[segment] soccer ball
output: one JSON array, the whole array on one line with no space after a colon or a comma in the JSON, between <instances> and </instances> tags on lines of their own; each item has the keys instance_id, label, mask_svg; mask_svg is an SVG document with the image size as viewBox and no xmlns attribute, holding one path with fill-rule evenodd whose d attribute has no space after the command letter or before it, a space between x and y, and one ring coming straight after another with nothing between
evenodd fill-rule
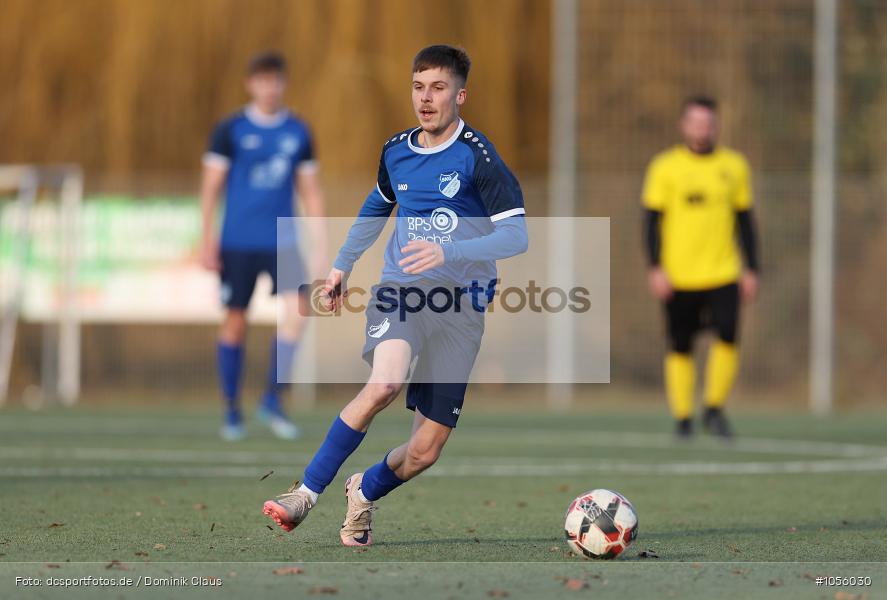
<instances>
[{"instance_id":1,"label":"soccer ball","mask_svg":"<svg viewBox=\"0 0 887 600\"><path fill-rule=\"evenodd\" d=\"M572 502L566 512L565 527L566 541L571 550L578 555L596 559L612 559L624 551L638 535L638 521L636 513L632 505L624 496L606 489L596 489L579 496Z\"/></svg>"}]
</instances>

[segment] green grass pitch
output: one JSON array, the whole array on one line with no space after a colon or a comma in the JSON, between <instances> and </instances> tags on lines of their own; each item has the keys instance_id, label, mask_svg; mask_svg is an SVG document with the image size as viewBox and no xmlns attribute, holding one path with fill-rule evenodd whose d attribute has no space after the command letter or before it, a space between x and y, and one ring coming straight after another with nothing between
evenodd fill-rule
<instances>
[{"instance_id":1,"label":"green grass pitch","mask_svg":"<svg viewBox=\"0 0 887 600\"><path fill-rule=\"evenodd\" d=\"M661 409L586 410L564 415L522 412L465 414L437 466L381 501L375 519L373 548L342 548L336 535L344 513L343 478L378 461L386 450L405 440L411 416L394 406L378 418L360 451L350 458L307 521L292 534L284 534L260 513L263 501L284 490L301 473L335 413L327 411L299 417L305 434L299 442L281 442L253 423L247 441L228 445L216 438L217 412L206 408L103 409L83 408L33 413L11 408L0 412L0 597L165 597L175 592L167 587L72 588L16 586L16 577L46 577L185 578L188 584L175 591L214 598L277 595L292 597L481 598L615 597L626 598L839 598L886 598L887 587L887 413L870 413L819 420L795 413L739 413L734 424L741 435L731 447L703 437L682 446L671 441L670 423ZM640 536L621 559L599 563L570 556L563 540L563 514L572 497L597 486L616 490L631 499L639 514ZM817 587L817 576L868 576L872 586ZM192 587L195 575L218 585ZM646 549L659 558L638 557Z\"/></svg>"}]
</instances>

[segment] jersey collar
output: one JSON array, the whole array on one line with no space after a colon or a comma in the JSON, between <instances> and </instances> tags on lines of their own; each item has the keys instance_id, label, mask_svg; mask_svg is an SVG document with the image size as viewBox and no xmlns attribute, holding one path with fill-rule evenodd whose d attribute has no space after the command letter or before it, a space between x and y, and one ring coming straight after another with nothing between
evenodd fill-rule
<instances>
[{"instance_id":1,"label":"jersey collar","mask_svg":"<svg viewBox=\"0 0 887 600\"><path fill-rule=\"evenodd\" d=\"M244 108L244 113L248 120L255 126L265 128L272 128L281 125L286 119L289 113L287 109L282 109L273 115L267 115L263 113L253 104L249 104Z\"/></svg>"},{"instance_id":2,"label":"jersey collar","mask_svg":"<svg viewBox=\"0 0 887 600\"><path fill-rule=\"evenodd\" d=\"M408 145L410 149L419 154L432 154L440 152L447 149L449 147L457 140L464 128L464 121L460 118L457 128L453 135L446 141L439 145L432 148L425 148L412 144L412 136L422 128L418 127L411 131L408 137Z\"/></svg>"}]
</instances>

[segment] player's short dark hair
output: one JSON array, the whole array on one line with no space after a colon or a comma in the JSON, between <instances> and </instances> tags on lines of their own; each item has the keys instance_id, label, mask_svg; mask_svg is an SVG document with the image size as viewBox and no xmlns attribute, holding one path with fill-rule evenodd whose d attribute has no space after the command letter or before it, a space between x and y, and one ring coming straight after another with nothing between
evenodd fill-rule
<instances>
[{"instance_id":1,"label":"player's short dark hair","mask_svg":"<svg viewBox=\"0 0 887 600\"><path fill-rule=\"evenodd\" d=\"M430 69L439 68L448 70L461 80L463 87L466 83L471 66L471 61L466 51L461 48L442 44L429 46L419 51L413 61L413 73L421 72Z\"/></svg>"},{"instance_id":2,"label":"player's short dark hair","mask_svg":"<svg viewBox=\"0 0 887 600\"><path fill-rule=\"evenodd\" d=\"M250 76L262 73L272 73L285 76L287 67L285 58L280 52L274 51L265 51L254 55L249 61L247 69L247 75Z\"/></svg>"},{"instance_id":3,"label":"player's short dark hair","mask_svg":"<svg viewBox=\"0 0 887 600\"><path fill-rule=\"evenodd\" d=\"M717 112L718 107L717 100L710 96L703 94L698 94L687 97L682 104L681 114L684 114L688 108L695 106L706 108L712 112Z\"/></svg>"}]
</instances>

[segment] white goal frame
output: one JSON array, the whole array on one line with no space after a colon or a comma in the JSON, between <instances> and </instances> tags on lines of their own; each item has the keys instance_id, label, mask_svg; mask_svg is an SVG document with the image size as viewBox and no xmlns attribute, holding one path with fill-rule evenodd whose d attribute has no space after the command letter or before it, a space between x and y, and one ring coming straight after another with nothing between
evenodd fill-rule
<instances>
[{"instance_id":1,"label":"white goal frame","mask_svg":"<svg viewBox=\"0 0 887 600\"><path fill-rule=\"evenodd\" d=\"M13 287L5 306L0 306L0 407L4 404L8 396L18 320L21 319L26 284L28 251L33 237L32 213L35 204L44 199L56 203L59 214L59 309L44 322L43 350L41 362L41 399L57 400L66 405L76 404L80 391L80 323L77 304L78 248L78 226L83 190L83 170L77 165L0 165L0 189L14 191L13 229L15 237L13 244Z\"/></svg>"}]
</instances>

